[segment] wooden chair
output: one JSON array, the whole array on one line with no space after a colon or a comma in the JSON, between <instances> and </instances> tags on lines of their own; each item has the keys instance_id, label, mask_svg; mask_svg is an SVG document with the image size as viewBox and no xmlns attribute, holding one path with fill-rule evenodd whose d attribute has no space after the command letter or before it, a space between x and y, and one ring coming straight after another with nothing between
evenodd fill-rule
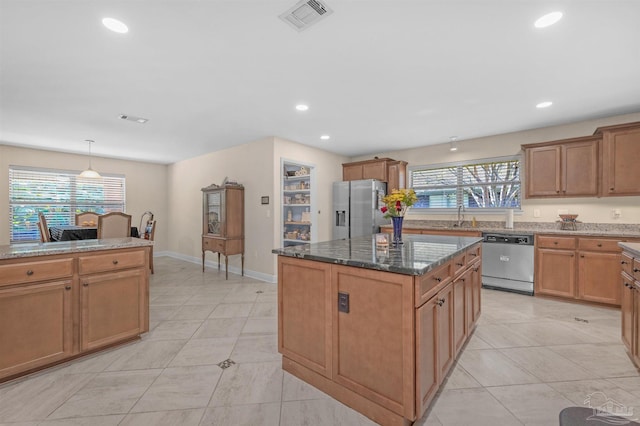
<instances>
[{"instance_id":1,"label":"wooden chair","mask_svg":"<svg viewBox=\"0 0 640 426\"><path fill-rule=\"evenodd\" d=\"M75 225L80 226L87 223L92 224L96 224L97 226L99 214L94 212L90 212L86 211L88 212L83 212L75 214Z\"/></svg>"},{"instance_id":2,"label":"wooden chair","mask_svg":"<svg viewBox=\"0 0 640 426\"><path fill-rule=\"evenodd\" d=\"M123 238L131 236L131 215L119 212L112 212L98 216L98 220L97 235L98 239L107 238Z\"/></svg>"},{"instance_id":3,"label":"wooden chair","mask_svg":"<svg viewBox=\"0 0 640 426\"><path fill-rule=\"evenodd\" d=\"M38 221L38 227L40 232L40 236L41 242L51 242L51 237L50 233L45 216L41 211L38 215L39 220Z\"/></svg>"},{"instance_id":4,"label":"wooden chair","mask_svg":"<svg viewBox=\"0 0 640 426\"><path fill-rule=\"evenodd\" d=\"M145 227L140 236L142 238L152 241L154 241L155 230L156 226L156 220L148 220ZM149 261L150 269L152 274L154 273L153 260L153 245L150 248L150 257Z\"/></svg>"}]
</instances>

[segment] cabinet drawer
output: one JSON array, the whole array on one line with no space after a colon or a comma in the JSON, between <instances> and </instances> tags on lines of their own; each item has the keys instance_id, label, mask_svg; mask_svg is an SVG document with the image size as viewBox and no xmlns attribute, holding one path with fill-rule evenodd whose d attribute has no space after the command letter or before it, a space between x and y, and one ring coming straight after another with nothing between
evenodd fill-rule
<instances>
[{"instance_id":1,"label":"cabinet drawer","mask_svg":"<svg viewBox=\"0 0 640 426\"><path fill-rule=\"evenodd\" d=\"M626 273L630 276L633 276L633 266L634 260L628 253L624 253L621 255L621 259L622 271Z\"/></svg>"},{"instance_id":2,"label":"cabinet drawer","mask_svg":"<svg viewBox=\"0 0 640 426\"><path fill-rule=\"evenodd\" d=\"M477 261L480 261L482 254L481 250L482 245L480 244L475 244L477 245L473 246L466 251L467 257L466 259L468 264L471 264Z\"/></svg>"},{"instance_id":3,"label":"cabinet drawer","mask_svg":"<svg viewBox=\"0 0 640 426\"><path fill-rule=\"evenodd\" d=\"M576 239L572 237L541 236L537 236L537 246L540 248L546 248L569 249L576 249Z\"/></svg>"},{"instance_id":4,"label":"cabinet drawer","mask_svg":"<svg viewBox=\"0 0 640 426\"><path fill-rule=\"evenodd\" d=\"M466 265L467 260L466 259L466 252L464 252L452 258L452 262L453 276L457 275L463 271Z\"/></svg>"},{"instance_id":5,"label":"cabinet drawer","mask_svg":"<svg viewBox=\"0 0 640 426\"><path fill-rule=\"evenodd\" d=\"M225 240L220 239L204 238L203 237L202 246L203 251L205 250L209 250L215 252L224 253L225 251Z\"/></svg>"},{"instance_id":6,"label":"cabinet drawer","mask_svg":"<svg viewBox=\"0 0 640 426\"><path fill-rule=\"evenodd\" d=\"M617 252L622 252L621 247L618 246L618 240L605 239L593 238L580 238L579 241L578 246L580 250L598 251Z\"/></svg>"},{"instance_id":7,"label":"cabinet drawer","mask_svg":"<svg viewBox=\"0 0 640 426\"><path fill-rule=\"evenodd\" d=\"M636 281L640 281L640 259L634 259L633 268L633 276Z\"/></svg>"},{"instance_id":8,"label":"cabinet drawer","mask_svg":"<svg viewBox=\"0 0 640 426\"><path fill-rule=\"evenodd\" d=\"M24 283L28 283L61 278L73 276L73 259L69 259L62 259L30 262L16 263L4 265L0 265L0 286Z\"/></svg>"},{"instance_id":9,"label":"cabinet drawer","mask_svg":"<svg viewBox=\"0 0 640 426\"><path fill-rule=\"evenodd\" d=\"M79 258L79 272L81 275L99 272L120 270L130 268L144 266L146 258L145 253L142 249L137 251L128 251L130 252L115 251L112 253L90 256L83 256Z\"/></svg>"},{"instance_id":10,"label":"cabinet drawer","mask_svg":"<svg viewBox=\"0 0 640 426\"><path fill-rule=\"evenodd\" d=\"M448 262L421 277L416 282L416 308L423 304L435 294L435 289L440 286L445 284L450 281L453 275L452 272L452 262Z\"/></svg>"}]
</instances>

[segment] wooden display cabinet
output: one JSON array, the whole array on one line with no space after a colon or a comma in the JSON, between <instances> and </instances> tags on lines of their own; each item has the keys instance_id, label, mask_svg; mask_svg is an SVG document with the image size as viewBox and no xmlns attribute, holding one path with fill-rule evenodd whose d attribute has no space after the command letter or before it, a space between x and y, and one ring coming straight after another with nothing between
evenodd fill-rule
<instances>
[{"instance_id":1,"label":"wooden display cabinet","mask_svg":"<svg viewBox=\"0 0 640 426\"><path fill-rule=\"evenodd\" d=\"M244 186L227 184L222 186L213 184L202 189L203 197L202 267L205 271L205 254L207 250L218 254L218 269L220 269L220 258L221 254L225 256L225 276L228 280L228 256L241 254L241 272L244 276Z\"/></svg>"}]
</instances>

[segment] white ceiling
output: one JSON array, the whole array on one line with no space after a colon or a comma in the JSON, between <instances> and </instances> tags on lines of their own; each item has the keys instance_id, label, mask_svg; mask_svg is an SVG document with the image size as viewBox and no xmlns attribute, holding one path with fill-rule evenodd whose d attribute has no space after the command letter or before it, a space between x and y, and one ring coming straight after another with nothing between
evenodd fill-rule
<instances>
[{"instance_id":1,"label":"white ceiling","mask_svg":"<svg viewBox=\"0 0 640 426\"><path fill-rule=\"evenodd\" d=\"M452 135L460 140L631 112L640 111L640 0L493 0L385 0L325 0L335 13L299 34L277 17L298 0L124 0L0 0L0 143L84 153L89 149L85 139L97 140L92 149L96 155L169 163L273 135L348 156L361 155L447 142ZM558 9L565 14L559 23L542 31L532 25L539 16ZM131 30L125 35L114 33L102 26L101 19L108 16L123 20ZM120 113L149 118L144 125L118 119ZM297 112L293 107L302 101L311 107L306 113ZM547 99L555 104L541 111L534 106ZM331 134L329 142L318 139L321 134Z\"/></svg>"}]
</instances>

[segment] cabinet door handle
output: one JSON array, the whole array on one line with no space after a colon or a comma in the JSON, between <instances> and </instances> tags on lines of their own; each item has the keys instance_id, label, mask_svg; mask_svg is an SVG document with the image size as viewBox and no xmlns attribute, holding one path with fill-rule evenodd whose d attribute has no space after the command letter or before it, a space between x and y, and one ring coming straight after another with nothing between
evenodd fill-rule
<instances>
[{"instance_id":1,"label":"cabinet door handle","mask_svg":"<svg viewBox=\"0 0 640 426\"><path fill-rule=\"evenodd\" d=\"M554 241L553 244L556 245L559 243L556 241Z\"/></svg>"},{"instance_id":2,"label":"cabinet door handle","mask_svg":"<svg viewBox=\"0 0 640 426\"><path fill-rule=\"evenodd\" d=\"M573 257L574 257L574 256L573 252L570 256Z\"/></svg>"},{"instance_id":3,"label":"cabinet door handle","mask_svg":"<svg viewBox=\"0 0 640 426\"><path fill-rule=\"evenodd\" d=\"M456 263L457 266L462 266L465 264L461 263Z\"/></svg>"},{"instance_id":4,"label":"cabinet door handle","mask_svg":"<svg viewBox=\"0 0 640 426\"><path fill-rule=\"evenodd\" d=\"M581 259L582 258L586 257L584 255L580 255Z\"/></svg>"},{"instance_id":5,"label":"cabinet door handle","mask_svg":"<svg viewBox=\"0 0 640 426\"><path fill-rule=\"evenodd\" d=\"M478 255L475 253L470 253L471 256L475 257Z\"/></svg>"},{"instance_id":6,"label":"cabinet door handle","mask_svg":"<svg viewBox=\"0 0 640 426\"><path fill-rule=\"evenodd\" d=\"M71 286L67 286L69 285L65 286L65 290L71 290Z\"/></svg>"},{"instance_id":7,"label":"cabinet door handle","mask_svg":"<svg viewBox=\"0 0 640 426\"><path fill-rule=\"evenodd\" d=\"M597 247L602 247L602 245L603 244L599 243L598 242Z\"/></svg>"},{"instance_id":8,"label":"cabinet door handle","mask_svg":"<svg viewBox=\"0 0 640 426\"><path fill-rule=\"evenodd\" d=\"M612 187L611 186L610 191L614 191L615 189L616 188Z\"/></svg>"},{"instance_id":9,"label":"cabinet door handle","mask_svg":"<svg viewBox=\"0 0 640 426\"><path fill-rule=\"evenodd\" d=\"M623 260L622 262L621 260L621 264L624 265L628 263L629 262L627 262Z\"/></svg>"},{"instance_id":10,"label":"cabinet door handle","mask_svg":"<svg viewBox=\"0 0 640 426\"><path fill-rule=\"evenodd\" d=\"M118 263L118 260L114 260L111 262L115 265L119 264Z\"/></svg>"},{"instance_id":11,"label":"cabinet door handle","mask_svg":"<svg viewBox=\"0 0 640 426\"><path fill-rule=\"evenodd\" d=\"M88 287L89 285L90 284L86 282L84 283L83 284L84 287Z\"/></svg>"},{"instance_id":12,"label":"cabinet door handle","mask_svg":"<svg viewBox=\"0 0 640 426\"><path fill-rule=\"evenodd\" d=\"M439 277L434 277L434 278L437 282L441 282L443 280Z\"/></svg>"},{"instance_id":13,"label":"cabinet door handle","mask_svg":"<svg viewBox=\"0 0 640 426\"><path fill-rule=\"evenodd\" d=\"M479 270L479 268L475 268L474 271L474 272L478 272Z\"/></svg>"},{"instance_id":14,"label":"cabinet door handle","mask_svg":"<svg viewBox=\"0 0 640 426\"><path fill-rule=\"evenodd\" d=\"M633 272L640 272L640 269L636 268L635 269L634 267Z\"/></svg>"},{"instance_id":15,"label":"cabinet door handle","mask_svg":"<svg viewBox=\"0 0 640 426\"><path fill-rule=\"evenodd\" d=\"M34 274L33 270L27 270L26 274L29 276L33 275Z\"/></svg>"}]
</instances>

